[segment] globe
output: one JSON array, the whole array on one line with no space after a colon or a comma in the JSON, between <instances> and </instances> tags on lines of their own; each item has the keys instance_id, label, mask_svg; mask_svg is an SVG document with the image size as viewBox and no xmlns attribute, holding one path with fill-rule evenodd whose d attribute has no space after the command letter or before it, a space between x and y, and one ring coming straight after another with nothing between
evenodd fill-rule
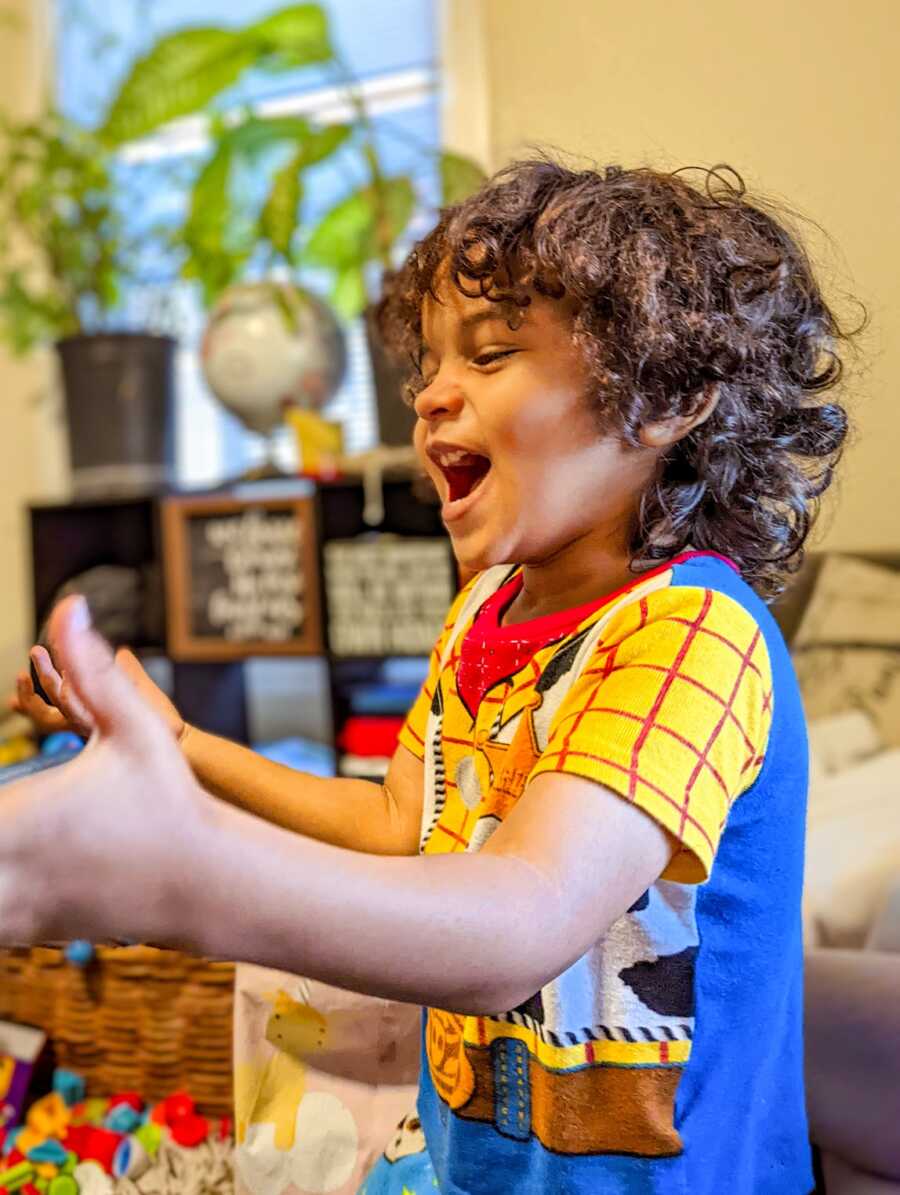
<instances>
[{"instance_id":1,"label":"globe","mask_svg":"<svg viewBox=\"0 0 900 1195\"><path fill-rule=\"evenodd\" d=\"M294 285L266 281L232 286L222 294L211 311L201 346L202 369L208 385L216 398L250 430L269 437L283 422L286 409L293 407L316 411L326 404L340 386L346 370L347 356L343 333L331 309L314 295Z\"/></svg>"}]
</instances>

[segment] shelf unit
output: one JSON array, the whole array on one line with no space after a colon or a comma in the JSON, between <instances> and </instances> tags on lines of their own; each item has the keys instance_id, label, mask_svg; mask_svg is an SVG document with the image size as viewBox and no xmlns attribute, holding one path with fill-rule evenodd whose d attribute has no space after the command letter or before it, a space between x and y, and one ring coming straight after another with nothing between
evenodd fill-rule
<instances>
[{"instance_id":1,"label":"shelf unit","mask_svg":"<svg viewBox=\"0 0 900 1195\"><path fill-rule=\"evenodd\" d=\"M428 656L457 586L456 567L434 496L424 495L415 479L406 478L383 483L384 519L375 533L364 521L364 494L361 485L340 481L321 486L318 493L318 538L324 634L338 772L374 779L383 777L385 766L366 768L365 762L340 749L342 731L353 717L397 718L405 713L426 673ZM377 639L386 600L405 595L421 602L397 600L394 615L398 619L416 605L430 608L425 630L420 617L411 635L404 635L401 621L390 628L392 644L369 644L369 650L346 650L336 637L341 625L347 622L346 610L338 620L333 594L335 567L328 557L336 547L347 545L364 550L366 572L396 587L393 593L380 592L373 609L360 611L360 623ZM393 687L397 695L380 709L372 694ZM357 707L361 693L368 693L364 711ZM407 669L405 684L396 674ZM412 666L414 661L421 661L417 671Z\"/></svg>"},{"instance_id":2,"label":"shelf unit","mask_svg":"<svg viewBox=\"0 0 900 1195\"><path fill-rule=\"evenodd\" d=\"M424 671L433 638L456 587L455 566L435 500L414 477L406 475L383 481L384 519L376 530L365 525L363 484L348 479L314 486L301 480L281 492L312 497L316 545L314 557L306 559L307 583L314 586L321 628L320 652L326 661L330 707L339 769L347 762L336 744L349 719L360 714L357 697L367 691L363 716L398 713L396 700L382 711L377 707L377 687L409 668L416 672L403 690L409 698ZM140 573L144 605L138 633L129 637L131 645L144 654L164 654L172 661L173 699L187 720L205 729L245 743L248 739L244 661L239 644L205 652L205 658L183 658L173 649L174 601L187 601L189 585L172 585L171 523L165 504L187 500L191 506L204 501L253 504L266 495L265 487L242 486L236 490L205 495L174 492L150 497L60 504L35 504L28 508L32 554L32 586L37 638L61 586L90 569L113 564ZM417 641L410 650L347 652L333 642L341 617L346 624L347 609L329 598L329 557L336 548L354 569L363 560L371 573L373 559L387 547L386 560L395 562L394 575L378 574L382 616L386 600L393 610L410 609L410 597L417 585L429 595L430 622L426 635L419 620ZM372 602L364 601L357 622L374 617ZM438 563L446 571L445 593L436 580Z\"/></svg>"}]
</instances>

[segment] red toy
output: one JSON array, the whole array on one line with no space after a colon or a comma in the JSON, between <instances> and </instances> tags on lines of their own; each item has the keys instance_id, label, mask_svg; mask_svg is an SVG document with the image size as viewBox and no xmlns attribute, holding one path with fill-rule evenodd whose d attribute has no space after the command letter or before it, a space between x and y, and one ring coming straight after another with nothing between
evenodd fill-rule
<instances>
[{"instance_id":1,"label":"red toy","mask_svg":"<svg viewBox=\"0 0 900 1195\"><path fill-rule=\"evenodd\" d=\"M112 1174L113 1157L124 1135L89 1124L88 1125L70 1126L63 1141L66 1148L74 1152L81 1161L97 1161L108 1174Z\"/></svg>"},{"instance_id":2,"label":"red toy","mask_svg":"<svg viewBox=\"0 0 900 1195\"><path fill-rule=\"evenodd\" d=\"M170 1125L176 1121L193 1114L195 1110L195 1101L187 1092L175 1092L163 1101L166 1118L166 1123Z\"/></svg>"},{"instance_id":3,"label":"red toy","mask_svg":"<svg viewBox=\"0 0 900 1195\"><path fill-rule=\"evenodd\" d=\"M130 1091L125 1091L116 1094L111 1097L109 1101L109 1109L111 1110L119 1105L126 1104L132 1108L137 1114L143 1111L145 1104L143 1099L138 1092Z\"/></svg>"},{"instance_id":4,"label":"red toy","mask_svg":"<svg viewBox=\"0 0 900 1195\"><path fill-rule=\"evenodd\" d=\"M196 1147L208 1138L209 1130L209 1122L204 1118L194 1114L190 1114L181 1117L170 1124L170 1132L173 1139L177 1144L183 1147Z\"/></svg>"}]
</instances>

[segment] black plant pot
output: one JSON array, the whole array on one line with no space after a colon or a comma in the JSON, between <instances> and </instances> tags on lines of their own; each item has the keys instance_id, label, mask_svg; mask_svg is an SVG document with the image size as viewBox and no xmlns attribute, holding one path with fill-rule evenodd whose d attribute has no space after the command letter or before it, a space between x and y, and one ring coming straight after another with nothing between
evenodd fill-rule
<instances>
[{"instance_id":1,"label":"black plant pot","mask_svg":"<svg viewBox=\"0 0 900 1195\"><path fill-rule=\"evenodd\" d=\"M410 446L416 418L415 413L403 400L403 376L385 349L374 316L374 309L370 307L365 311L365 326L373 376L380 444L394 446Z\"/></svg>"},{"instance_id":2,"label":"black plant pot","mask_svg":"<svg viewBox=\"0 0 900 1195\"><path fill-rule=\"evenodd\" d=\"M67 338L56 344L62 365L74 493L80 498L153 493L174 482L174 339L142 333L104 333Z\"/></svg>"}]
</instances>

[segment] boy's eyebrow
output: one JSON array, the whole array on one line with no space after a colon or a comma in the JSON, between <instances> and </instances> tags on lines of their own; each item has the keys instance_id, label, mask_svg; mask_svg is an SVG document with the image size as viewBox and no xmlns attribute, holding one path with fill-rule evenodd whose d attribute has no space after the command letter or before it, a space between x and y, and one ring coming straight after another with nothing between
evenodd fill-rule
<instances>
[{"instance_id":1,"label":"boy's eyebrow","mask_svg":"<svg viewBox=\"0 0 900 1195\"><path fill-rule=\"evenodd\" d=\"M508 323L510 317L515 309L509 304L498 304L494 309L486 308L463 317L460 322L461 328L466 329L484 322L498 321Z\"/></svg>"},{"instance_id":2,"label":"boy's eyebrow","mask_svg":"<svg viewBox=\"0 0 900 1195\"><path fill-rule=\"evenodd\" d=\"M512 304L499 302L492 308L485 308L462 317L459 323L460 330L466 331L485 322L503 322L510 331L519 329L509 327L509 319L520 310ZM419 352L420 359L432 351L424 337L420 341Z\"/></svg>"}]
</instances>

